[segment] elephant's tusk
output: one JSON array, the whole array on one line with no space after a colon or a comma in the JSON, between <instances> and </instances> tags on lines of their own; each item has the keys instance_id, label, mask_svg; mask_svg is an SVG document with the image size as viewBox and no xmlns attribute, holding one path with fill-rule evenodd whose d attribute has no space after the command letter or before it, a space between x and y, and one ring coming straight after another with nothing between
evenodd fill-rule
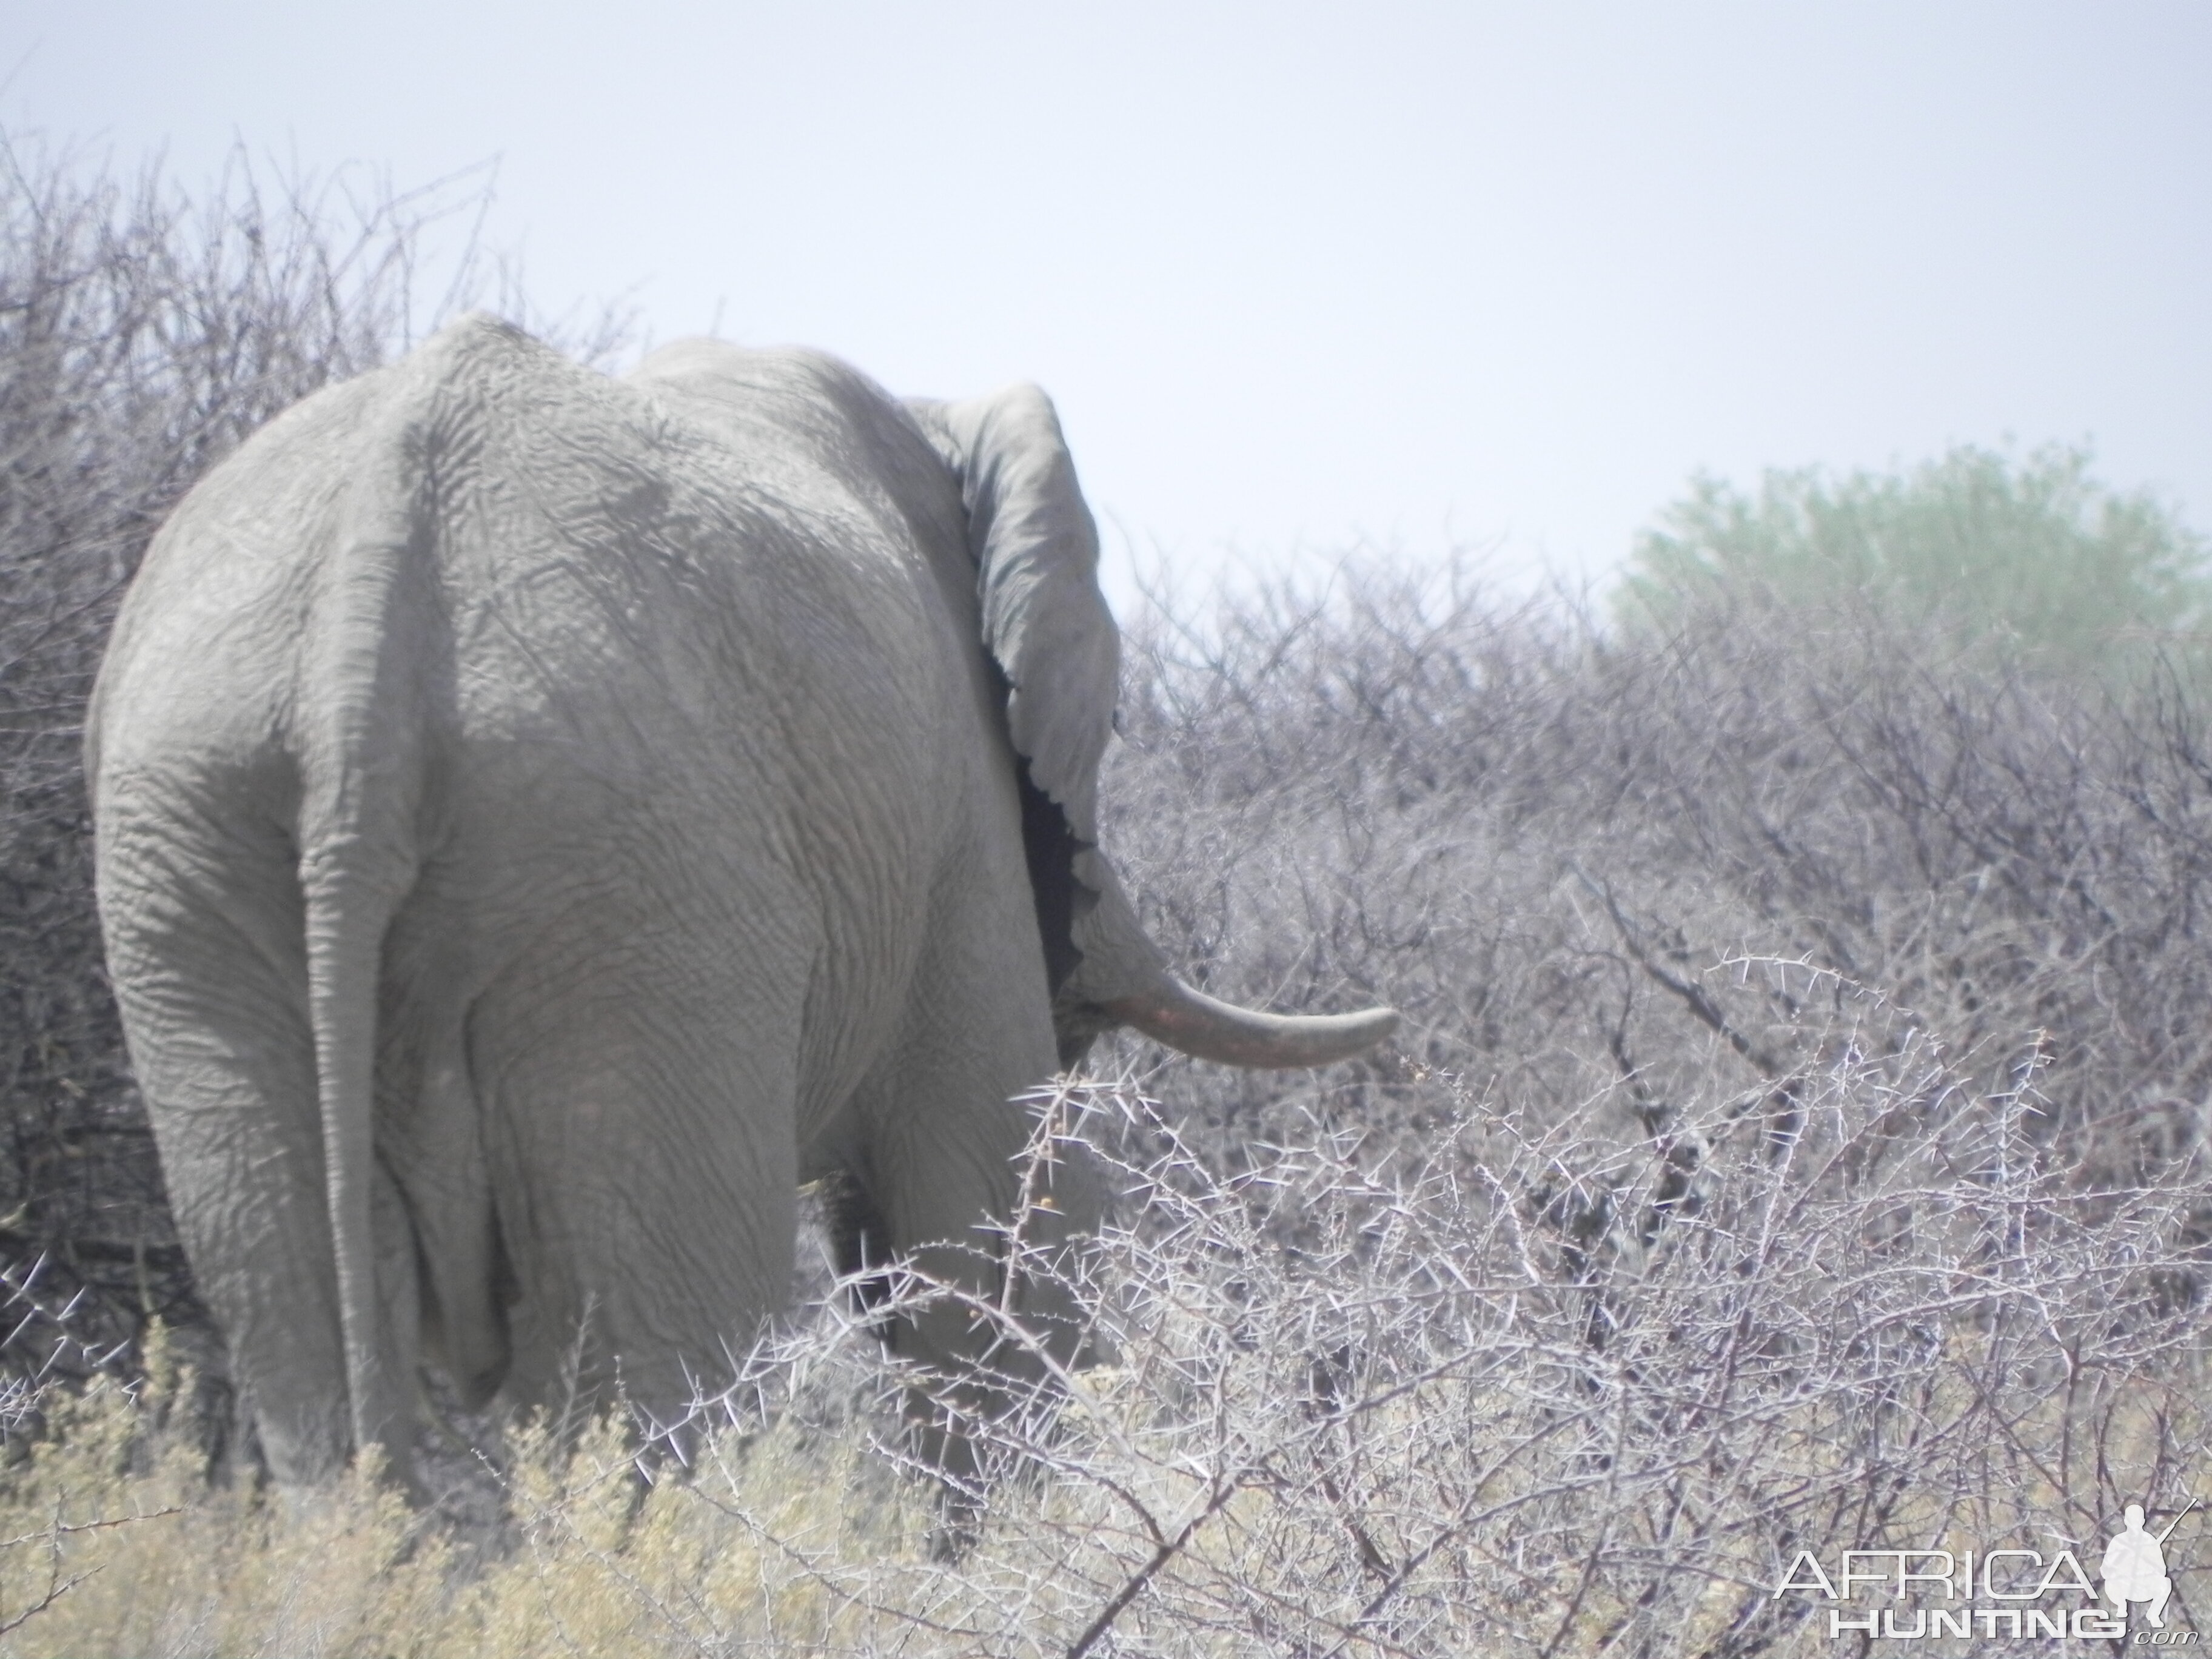
<instances>
[{"instance_id":1,"label":"elephant's tusk","mask_svg":"<svg viewBox=\"0 0 2212 1659\"><path fill-rule=\"evenodd\" d=\"M1196 1058L1251 1068L1287 1068L1320 1066L1357 1054L1384 1039L1396 1029L1400 1017L1395 1009L1380 1007L1344 1015L1280 1016L1241 1008L1214 999L1165 976L1152 989L1099 1004L1103 1012L1161 1042Z\"/></svg>"}]
</instances>

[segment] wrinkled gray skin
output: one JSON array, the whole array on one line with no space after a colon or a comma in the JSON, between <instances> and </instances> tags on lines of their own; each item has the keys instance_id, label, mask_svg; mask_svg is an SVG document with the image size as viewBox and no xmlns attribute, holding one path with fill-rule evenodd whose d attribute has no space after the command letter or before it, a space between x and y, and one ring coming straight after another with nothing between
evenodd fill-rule
<instances>
[{"instance_id":1,"label":"wrinkled gray skin","mask_svg":"<svg viewBox=\"0 0 2212 1659\"><path fill-rule=\"evenodd\" d=\"M407 1468L417 1361L437 1362L470 1401L549 1401L573 1363L665 1421L787 1296L799 1184L831 1177L847 1266L901 1252L996 1295L984 1221L1010 1210L1027 1117L1012 1101L1103 1029L1128 1020L1194 1051L1246 1064L1310 1064L1364 1047L1389 1028L1388 1011L1302 1023L1221 1009L1167 977L1094 843L1096 770L1110 723L1119 647L1095 582L1096 538L1048 402L1031 387L967 403L902 405L824 356L684 343L617 382L577 368L502 325L470 319L390 368L316 395L274 422L194 490L159 537L125 605L96 692L88 742L108 962L181 1231L280 1481L319 1482L370 1443ZM948 1365L976 1357L966 1322L950 1315L895 1330L901 1352ZM1099 1182L1080 1158L1060 1168L1054 1224L1079 1236L1101 1215Z\"/></svg>"}]
</instances>

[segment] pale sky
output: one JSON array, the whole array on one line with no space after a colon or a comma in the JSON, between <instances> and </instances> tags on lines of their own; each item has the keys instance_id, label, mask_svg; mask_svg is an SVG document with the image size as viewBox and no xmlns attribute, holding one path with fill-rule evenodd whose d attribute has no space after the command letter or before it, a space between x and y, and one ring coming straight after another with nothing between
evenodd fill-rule
<instances>
[{"instance_id":1,"label":"pale sky","mask_svg":"<svg viewBox=\"0 0 2212 1659\"><path fill-rule=\"evenodd\" d=\"M1322 563L1363 544L1432 559L1454 544L1490 547L1500 578L1602 575L1697 469L1752 483L1766 466L1909 464L1955 443L2094 442L2106 483L2154 489L2212 532L2212 3L1971 0L1739 4L1376 4L737 3L8 0L0 8L0 123L136 161L161 145L185 184L211 177L233 142L313 170L365 162L404 186L497 159L490 241L522 251L533 303L548 313L629 293L658 340L694 332L830 349L900 392L960 395L1028 378L1054 396L1107 540L1109 592L1127 602L1133 556L1189 570Z\"/></svg>"}]
</instances>

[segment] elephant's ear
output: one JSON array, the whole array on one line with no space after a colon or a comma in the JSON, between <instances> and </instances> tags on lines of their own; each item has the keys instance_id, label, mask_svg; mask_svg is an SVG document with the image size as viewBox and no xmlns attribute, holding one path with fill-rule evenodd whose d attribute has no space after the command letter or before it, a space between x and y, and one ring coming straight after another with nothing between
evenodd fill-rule
<instances>
[{"instance_id":1,"label":"elephant's ear","mask_svg":"<svg viewBox=\"0 0 2212 1659\"><path fill-rule=\"evenodd\" d=\"M1097 842L1097 773L1109 734L1119 689L1118 631L1097 585L1098 538L1052 404L1035 386L1016 385L980 398L951 402L908 401L906 407L960 479L981 601L984 643L1009 684L1007 716L1012 744L1027 763L1031 781L1060 807L1078 843L1077 879L1090 875L1083 854Z\"/></svg>"},{"instance_id":2,"label":"elephant's ear","mask_svg":"<svg viewBox=\"0 0 2212 1659\"><path fill-rule=\"evenodd\" d=\"M983 398L956 403L908 402L909 415L960 481L979 588L984 642L1008 682L1007 717L1012 744L1024 761L1023 832L1036 905L1061 1066L1074 1068L1097 1034L1127 1023L1185 1052L1250 1066L1318 1066L1370 1047L1397 1024L1394 1012L1290 1018L1231 1008L1180 984L1146 933L1097 842L1097 778L1118 696L1119 635L1097 583L1098 539L1050 401L1036 387L1018 385Z\"/></svg>"}]
</instances>

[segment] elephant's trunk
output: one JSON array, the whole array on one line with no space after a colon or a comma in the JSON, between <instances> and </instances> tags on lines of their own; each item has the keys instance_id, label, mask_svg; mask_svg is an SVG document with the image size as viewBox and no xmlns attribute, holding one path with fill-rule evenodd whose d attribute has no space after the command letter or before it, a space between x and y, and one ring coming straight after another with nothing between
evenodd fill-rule
<instances>
[{"instance_id":1,"label":"elephant's trunk","mask_svg":"<svg viewBox=\"0 0 2212 1659\"><path fill-rule=\"evenodd\" d=\"M1242 1008L1213 999L1164 975L1150 989L1099 1004L1106 1013L1163 1043L1196 1058L1255 1069L1318 1066L1360 1053L1389 1036L1400 1023L1396 1011L1384 1006L1337 1016L1281 1016Z\"/></svg>"}]
</instances>

